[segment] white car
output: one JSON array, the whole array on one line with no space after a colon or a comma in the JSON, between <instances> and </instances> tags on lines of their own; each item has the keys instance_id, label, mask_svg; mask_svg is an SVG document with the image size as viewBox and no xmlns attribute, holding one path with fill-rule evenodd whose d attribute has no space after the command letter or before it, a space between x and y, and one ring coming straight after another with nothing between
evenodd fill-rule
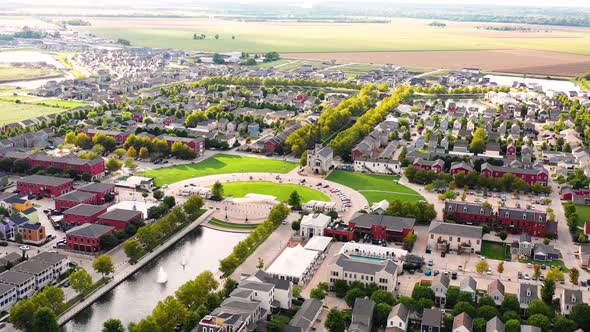
<instances>
[{"instance_id":1,"label":"white car","mask_svg":"<svg viewBox=\"0 0 590 332\"><path fill-rule=\"evenodd\" d=\"M19 249L26 251L30 250L30 247L26 245L22 245L18 247L20 248Z\"/></svg>"},{"instance_id":2,"label":"white car","mask_svg":"<svg viewBox=\"0 0 590 332\"><path fill-rule=\"evenodd\" d=\"M289 222L285 219L282 223L283 225L287 225L288 223Z\"/></svg>"}]
</instances>

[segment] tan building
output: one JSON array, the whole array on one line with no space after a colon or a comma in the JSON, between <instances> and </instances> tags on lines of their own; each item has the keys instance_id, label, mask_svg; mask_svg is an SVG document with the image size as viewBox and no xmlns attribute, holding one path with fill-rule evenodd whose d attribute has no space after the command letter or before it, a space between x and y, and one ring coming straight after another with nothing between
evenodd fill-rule
<instances>
[{"instance_id":1,"label":"tan building","mask_svg":"<svg viewBox=\"0 0 590 332\"><path fill-rule=\"evenodd\" d=\"M337 254L328 266L329 276L329 285L333 286L335 280L344 280L349 284L355 281L361 282L366 285L373 283L377 284L380 289L391 292L395 291L397 284L397 277L402 265L394 262L392 259L376 260L372 260L350 256L346 254Z\"/></svg>"}]
</instances>

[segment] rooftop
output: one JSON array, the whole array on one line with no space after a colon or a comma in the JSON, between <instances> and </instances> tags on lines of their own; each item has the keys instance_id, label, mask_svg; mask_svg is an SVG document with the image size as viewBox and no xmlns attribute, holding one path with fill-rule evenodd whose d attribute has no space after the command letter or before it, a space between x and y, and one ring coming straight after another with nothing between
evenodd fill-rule
<instances>
[{"instance_id":1,"label":"rooftop","mask_svg":"<svg viewBox=\"0 0 590 332\"><path fill-rule=\"evenodd\" d=\"M106 225L96 224L84 224L73 228L66 232L67 235L71 235L83 237L94 238L98 238L104 235L109 233L116 228Z\"/></svg>"},{"instance_id":2,"label":"rooftop","mask_svg":"<svg viewBox=\"0 0 590 332\"><path fill-rule=\"evenodd\" d=\"M98 205L83 204L79 204L65 211L64 212L64 216L65 214L81 216L86 216L86 217L95 215L101 212L106 210L106 207Z\"/></svg>"},{"instance_id":3,"label":"rooftop","mask_svg":"<svg viewBox=\"0 0 590 332\"><path fill-rule=\"evenodd\" d=\"M105 213L99 216L100 219L104 219L120 221L128 221L142 215L143 214L139 211L136 210L118 209L119 208L112 210Z\"/></svg>"},{"instance_id":4,"label":"rooftop","mask_svg":"<svg viewBox=\"0 0 590 332\"><path fill-rule=\"evenodd\" d=\"M39 185L52 186L60 186L69 183L73 184L74 180L67 178L54 177L50 176L36 175L31 175L23 178L17 181L19 183L30 183Z\"/></svg>"}]
</instances>

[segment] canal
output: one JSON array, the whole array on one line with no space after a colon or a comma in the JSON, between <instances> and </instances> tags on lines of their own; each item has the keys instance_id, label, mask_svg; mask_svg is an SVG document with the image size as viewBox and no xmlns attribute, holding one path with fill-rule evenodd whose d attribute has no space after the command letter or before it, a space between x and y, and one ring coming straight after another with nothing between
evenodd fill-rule
<instances>
[{"instance_id":1,"label":"canal","mask_svg":"<svg viewBox=\"0 0 590 332\"><path fill-rule=\"evenodd\" d=\"M111 318L120 319L126 327L129 322L140 320L151 313L157 302L174 293L185 282L195 277L204 270L217 271L219 260L227 256L238 242L245 238L247 234L224 232L202 227L198 227L173 246L115 288L107 293L96 302L77 315L63 327L61 331L70 332L79 331L90 332L101 331L103 322ZM161 266L167 275L167 283L159 285L156 281ZM186 255L186 265L182 267L182 255Z\"/></svg>"}]
</instances>

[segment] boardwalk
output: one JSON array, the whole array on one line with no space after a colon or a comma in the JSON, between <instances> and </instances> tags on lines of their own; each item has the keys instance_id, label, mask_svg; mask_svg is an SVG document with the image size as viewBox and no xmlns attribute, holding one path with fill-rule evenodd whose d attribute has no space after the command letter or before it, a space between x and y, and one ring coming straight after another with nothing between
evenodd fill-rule
<instances>
[{"instance_id":1,"label":"boardwalk","mask_svg":"<svg viewBox=\"0 0 590 332\"><path fill-rule=\"evenodd\" d=\"M81 302L75 305L59 317L58 320L59 325L62 326L70 320L76 315L96 301L102 296L114 288L119 284L132 275L153 259L162 253L211 217L213 211L209 210L196 220L173 236L168 241L157 247L151 252L140 259L136 264L132 265L126 262L120 266L109 282L89 295Z\"/></svg>"}]
</instances>

